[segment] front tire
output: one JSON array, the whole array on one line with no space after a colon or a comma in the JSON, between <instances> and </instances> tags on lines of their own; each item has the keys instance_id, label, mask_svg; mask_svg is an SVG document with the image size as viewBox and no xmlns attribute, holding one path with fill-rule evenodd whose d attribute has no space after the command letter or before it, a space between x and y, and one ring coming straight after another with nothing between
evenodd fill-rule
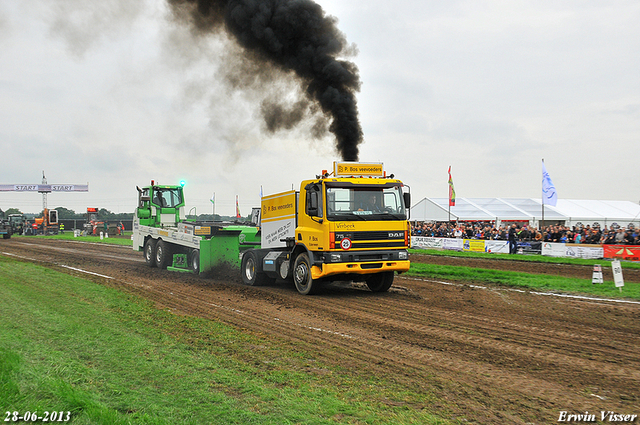
<instances>
[{"instance_id":1,"label":"front tire","mask_svg":"<svg viewBox=\"0 0 640 425\"><path fill-rule=\"evenodd\" d=\"M378 273L367 277L366 282L367 285L372 292L385 292L389 290L393 283L394 279L394 272L390 272Z\"/></svg>"},{"instance_id":2,"label":"front tire","mask_svg":"<svg viewBox=\"0 0 640 425\"><path fill-rule=\"evenodd\" d=\"M156 267L162 269L166 269L172 260L172 253L171 244L166 242L162 240L158 240L156 247L155 258Z\"/></svg>"},{"instance_id":3,"label":"front tire","mask_svg":"<svg viewBox=\"0 0 640 425\"><path fill-rule=\"evenodd\" d=\"M145 242L144 249L144 255L145 261L149 267L156 267L155 259L156 251L156 245L157 241L151 238L150 238Z\"/></svg>"},{"instance_id":4,"label":"front tire","mask_svg":"<svg viewBox=\"0 0 640 425\"><path fill-rule=\"evenodd\" d=\"M296 257L293 270L293 278L296 288L301 295L310 295L315 293L319 284L318 282L312 279L311 270L311 263L307 254L303 253Z\"/></svg>"}]
</instances>

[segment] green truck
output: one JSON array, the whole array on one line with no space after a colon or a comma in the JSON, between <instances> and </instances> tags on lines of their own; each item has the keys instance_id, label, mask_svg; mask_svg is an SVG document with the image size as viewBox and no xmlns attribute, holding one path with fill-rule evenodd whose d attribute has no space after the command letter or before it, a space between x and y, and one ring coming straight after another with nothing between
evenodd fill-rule
<instances>
[{"instance_id":1,"label":"green truck","mask_svg":"<svg viewBox=\"0 0 640 425\"><path fill-rule=\"evenodd\" d=\"M186 218L183 185L159 185L152 181L149 186L138 188L138 205L135 211L133 222L133 250L142 251L146 262L149 266L180 271L188 271L203 273L221 266L239 268L242 252L260 244L258 226L238 225L216 222L204 222Z\"/></svg>"}]
</instances>

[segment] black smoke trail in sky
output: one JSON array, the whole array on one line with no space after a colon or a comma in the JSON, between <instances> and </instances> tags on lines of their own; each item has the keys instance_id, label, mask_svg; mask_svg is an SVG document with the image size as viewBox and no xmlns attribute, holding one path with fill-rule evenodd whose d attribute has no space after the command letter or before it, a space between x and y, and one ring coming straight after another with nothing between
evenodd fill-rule
<instances>
[{"instance_id":1,"label":"black smoke trail in sky","mask_svg":"<svg viewBox=\"0 0 640 425\"><path fill-rule=\"evenodd\" d=\"M336 19L326 15L319 5L310 0L168 0L174 14L179 19L188 19L191 26L199 34L214 33L222 29L227 30L253 59L274 65L284 71L292 71L302 84L308 99L317 104L330 121L329 130L336 136L336 147L343 160L357 161L363 134L359 121L355 94L360 88L360 80L357 67L352 62L336 59L347 51L349 47L343 34L336 27ZM268 130L274 131L280 128L290 128L302 119L305 110L309 108L308 102L298 100L286 112L275 102L263 102L261 108Z\"/></svg>"}]
</instances>

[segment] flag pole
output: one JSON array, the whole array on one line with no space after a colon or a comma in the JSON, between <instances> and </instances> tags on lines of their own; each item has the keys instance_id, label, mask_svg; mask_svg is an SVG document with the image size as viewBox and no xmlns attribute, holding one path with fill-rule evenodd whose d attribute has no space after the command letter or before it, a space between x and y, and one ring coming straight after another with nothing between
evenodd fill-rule
<instances>
[{"instance_id":1,"label":"flag pole","mask_svg":"<svg viewBox=\"0 0 640 425\"><path fill-rule=\"evenodd\" d=\"M453 184L451 176L451 166L449 166L448 172L449 176L448 187L449 185L448 214L448 225L449 227L451 221L450 218L450 212L452 201L452 190L453 192L452 184Z\"/></svg>"},{"instance_id":2,"label":"flag pole","mask_svg":"<svg viewBox=\"0 0 640 425\"><path fill-rule=\"evenodd\" d=\"M449 188L448 187L449 192L448 209L448 222L447 226L451 225L450 224L450 218L451 200L451 188L450 184L451 178L450 172L451 166L449 166L449 184L448 182Z\"/></svg>"},{"instance_id":3,"label":"flag pole","mask_svg":"<svg viewBox=\"0 0 640 425\"><path fill-rule=\"evenodd\" d=\"M544 195L541 190L542 211L542 216L540 226L540 232L542 235L542 229L544 221ZM544 159L542 159L543 167L544 169ZM543 178L542 184L544 184L544 180Z\"/></svg>"}]
</instances>

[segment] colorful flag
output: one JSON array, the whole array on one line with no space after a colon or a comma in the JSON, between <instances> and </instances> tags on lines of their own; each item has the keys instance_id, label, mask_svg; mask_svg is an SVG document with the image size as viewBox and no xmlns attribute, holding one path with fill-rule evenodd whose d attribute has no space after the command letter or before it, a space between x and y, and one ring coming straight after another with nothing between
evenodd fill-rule
<instances>
[{"instance_id":1,"label":"colorful flag","mask_svg":"<svg viewBox=\"0 0 640 425\"><path fill-rule=\"evenodd\" d=\"M455 191L453 181L451 175L451 166L449 166L449 171L448 169L449 177L449 182L448 180L449 188L449 206L455 206Z\"/></svg>"},{"instance_id":2,"label":"colorful flag","mask_svg":"<svg viewBox=\"0 0 640 425\"><path fill-rule=\"evenodd\" d=\"M238 195L236 195L236 218L241 218L240 209L239 211L239 206Z\"/></svg>"},{"instance_id":3,"label":"colorful flag","mask_svg":"<svg viewBox=\"0 0 640 425\"><path fill-rule=\"evenodd\" d=\"M542 164L542 200L543 204L551 205L556 206L558 198L556 189L547 171L543 159Z\"/></svg>"},{"instance_id":4,"label":"colorful flag","mask_svg":"<svg viewBox=\"0 0 640 425\"><path fill-rule=\"evenodd\" d=\"M215 193L214 191L213 195L210 200L211 202L211 203L215 205Z\"/></svg>"}]
</instances>

